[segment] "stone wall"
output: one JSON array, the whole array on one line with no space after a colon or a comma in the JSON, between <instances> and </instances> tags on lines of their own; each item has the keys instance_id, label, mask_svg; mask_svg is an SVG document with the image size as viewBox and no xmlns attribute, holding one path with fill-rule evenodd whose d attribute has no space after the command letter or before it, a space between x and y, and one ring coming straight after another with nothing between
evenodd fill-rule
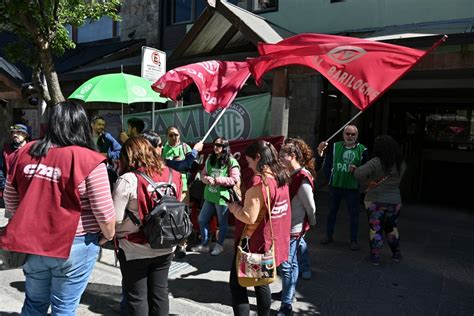
<instances>
[{"instance_id":1,"label":"stone wall","mask_svg":"<svg viewBox=\"0 0 474 316\"><path fill-rule=\"evenodd\" d=\"M159 48L160 16L161 15L160 8L160 0L143 0L139 1L135 0L124 0L121 9L122 22L121 20L121 41L132 39L146 39L146 45L152 47Z\"/></svg>"}]
</instances>

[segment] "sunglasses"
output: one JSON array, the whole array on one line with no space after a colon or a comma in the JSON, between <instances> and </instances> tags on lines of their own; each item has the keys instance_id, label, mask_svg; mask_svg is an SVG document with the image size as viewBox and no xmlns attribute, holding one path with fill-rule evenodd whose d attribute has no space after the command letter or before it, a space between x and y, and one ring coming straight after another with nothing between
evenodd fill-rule
<instances>
[{"instance_id":1,"label":"sunglasses","mask_svg":"<svg viewBox=\"0 0 474 316\"><path fill-rule=\"evenodd\" d=\"M180 135L178 134L171 133L167 135L169 136L167 137L177 137Z\"/></svg>"},{"instance_id":2,"label":"sunglasses","mask_svg":"<svg viewBox=\"0 0 474 316\"><path fill-rule=\"evenodd\" d=\"M222 147L220 148L224 147L224 144L216 143L213 145L216 147Z\"/></svg>"},{"instance_id":3,"label":"sunglasses","mask_svg":"<svg viewBox=\"0 0 474 316\"><path fill-rule=\"evenodd\" d=\"M345 133L345 135L350 136L356 136L356 133Z\"/></svg>"}]
</instances>

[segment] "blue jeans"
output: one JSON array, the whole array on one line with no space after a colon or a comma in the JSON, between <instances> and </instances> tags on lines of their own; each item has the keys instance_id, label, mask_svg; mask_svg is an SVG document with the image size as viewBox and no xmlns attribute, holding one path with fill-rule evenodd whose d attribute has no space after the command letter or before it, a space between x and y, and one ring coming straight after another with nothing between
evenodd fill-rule
<instances>
[{"instance_id":1,"label":"blue jeans","mask_svg":"<svg viewBox=\"0 0 474 316\"><path fill-rule=\"evenodd\" d=\"M30 255L23 269L24 274L26 278L25 285L26 298L22 310L21 315L46 315L50 303L52 308L52 315L75 315L80 299L86 287L99 253L100 247L98 243L99 238L99 234L89 234L82 236L76 236L68 259L60 259L51 257L36 255Z\"/></svg>"},{"instance_id":2,"label":"blue jeans","mask_svg":"<svg viewBox=\"0 0 474 316\"><path fill-rule=\"evenodd\" d=\"M226 205L219 205L205 200L201 210L199 214L198 221L200 226L201 238L201 243L204 245L208 243L209 239L209 223L212 216L217 213L219 228L218 240L216 241L221 245L223 245L225 238L228 226L228 209Z\"/></svg>"},{"instance_id":3,"label":"blue jeans","mask_svg":"<svg viewBox=\"0 0 474 316\"><path fill-rule=\"evenodd\" d=\"M282 281L282 297L281 299L282 305L291 305L294 294L295 296L295 291L299 273L298 258L297 254L298 248L299 239L295 237L290 237L290 243L288 260L284 262L280 265L280 269Z\"/></svg>"},{"instance_id":4,"label":"blue jeans","mask_svg":"<svg viewBox=\"0 0 474 316\"><path fill-rule=\"evenodd\" d=\"M301 273L307 272L311 275L311 266L309 257L307 244L303 235L300 239L298 247L298 257L299 269Z\"/></svg>"},{"instance_id":5,"label":"blue jeans","mask_svg":"<svg viewBox=\"0 0 474 316\"><path fill-rule=\"evenodd\" d=\"M341 200L345 199L350 217L350 234L351 242L357 242L358 236L359 214L359 190L355 189L348 189L336 188L329 186L329 203L330 211L328 215L327 222L327 236L331 238L334 232L334 228L335 226L337 213L339 209Z\"/></svg>"}]
</instances>

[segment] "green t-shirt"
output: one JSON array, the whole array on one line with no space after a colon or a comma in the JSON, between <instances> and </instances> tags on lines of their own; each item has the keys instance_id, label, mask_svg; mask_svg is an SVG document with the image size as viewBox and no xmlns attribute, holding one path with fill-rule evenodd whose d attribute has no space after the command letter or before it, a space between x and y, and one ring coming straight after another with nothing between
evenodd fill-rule
<instances>
[{"instance_id":1,"label":"green t-shirt","mask_svg":"<svg viewBox=\"0 0 474 316\"><path fill-rule=\"evenodd\" d=\"M362 155L366 148L363 144L358 144L352 148L348 148L344 146L344 142L338 142L334 144L333 151L333 163L331 173L331 186L339 188L352 189L358 189L359 185L353 174L349 170L349 165L353 164L357 167L361 165Z\"/></svg>"},{"instance_id":2,"label":"green t-shirt","mask_svg":"<svg viewBox=\"0 0 474 316\"><path fill-rule=\"evenodd\" d=\"M230 195L227 187L220 186L216 186L207 184L204 191L204 199L215 204L222 205L226 205L226 201L222 197L229 199ZM217 167L217 162L215 166L211 165L209 157L206 161L205 167L208 175L209 175L215 178L218 177L226 177L230 176L230 172L229 167L234 168L235 167L240 168L237 160L232 157L230 157L229 163L221 167Z\"/></svg>"},{"instance_id":3,"label":"green t-shirt","mask_svg":"<svg viewBox=\"0 0 474 316\"><path fill-rule=\"evenodd\" d=\"M166 142L163 148L162 153L162 157L163 159L174 160L184 160L187 153L192 151L191 147L185 143L181 143L175 146L171 146L168 142ZM187 192L188 191L187 184L188 180L187 177L187 173L185 172L186 173L182 173L183 192Z\"/></svg>"}]
</instances>

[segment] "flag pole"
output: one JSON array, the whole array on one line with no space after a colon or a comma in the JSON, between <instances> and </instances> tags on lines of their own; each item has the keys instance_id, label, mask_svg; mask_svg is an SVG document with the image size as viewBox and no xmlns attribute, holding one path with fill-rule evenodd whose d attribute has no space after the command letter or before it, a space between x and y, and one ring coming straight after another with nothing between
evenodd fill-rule
<instances>
[{"instance_id":1,"label":"flag pole","mask_svg":"<svg viewBox=\"0 0 474 316\"><path fill-rule=\"evenodd\" d=\"M153 131L155 131L155 102L152 103L152 107L151 120L152 120L151 129Z\"/></svg>"},{"instance_id":2,"label":"flag pole","mask_svg":"<svg viewBox=\"0 0 474 316\"><path fill-rule=\"evenodd\" d=\"M346 123L339 129L326 140L325 143L327 143L333 138L340 132L348 125L353 121L364 112L362 110L360 111Z\"/></svg>"},{"instance_id":3,"label":"flag pole","mask_svg":"<svg viewBox=\"0 0 474 316\"><path fill-rule=\"evenodd\" d=\"M211 132L215 127L225 112L227 108L223 108L221 112L217 117L215 121L214 121L212 125L201 140L200 142L203 143L205 143L204 142Z\"/></svg>"}]
</instances>

